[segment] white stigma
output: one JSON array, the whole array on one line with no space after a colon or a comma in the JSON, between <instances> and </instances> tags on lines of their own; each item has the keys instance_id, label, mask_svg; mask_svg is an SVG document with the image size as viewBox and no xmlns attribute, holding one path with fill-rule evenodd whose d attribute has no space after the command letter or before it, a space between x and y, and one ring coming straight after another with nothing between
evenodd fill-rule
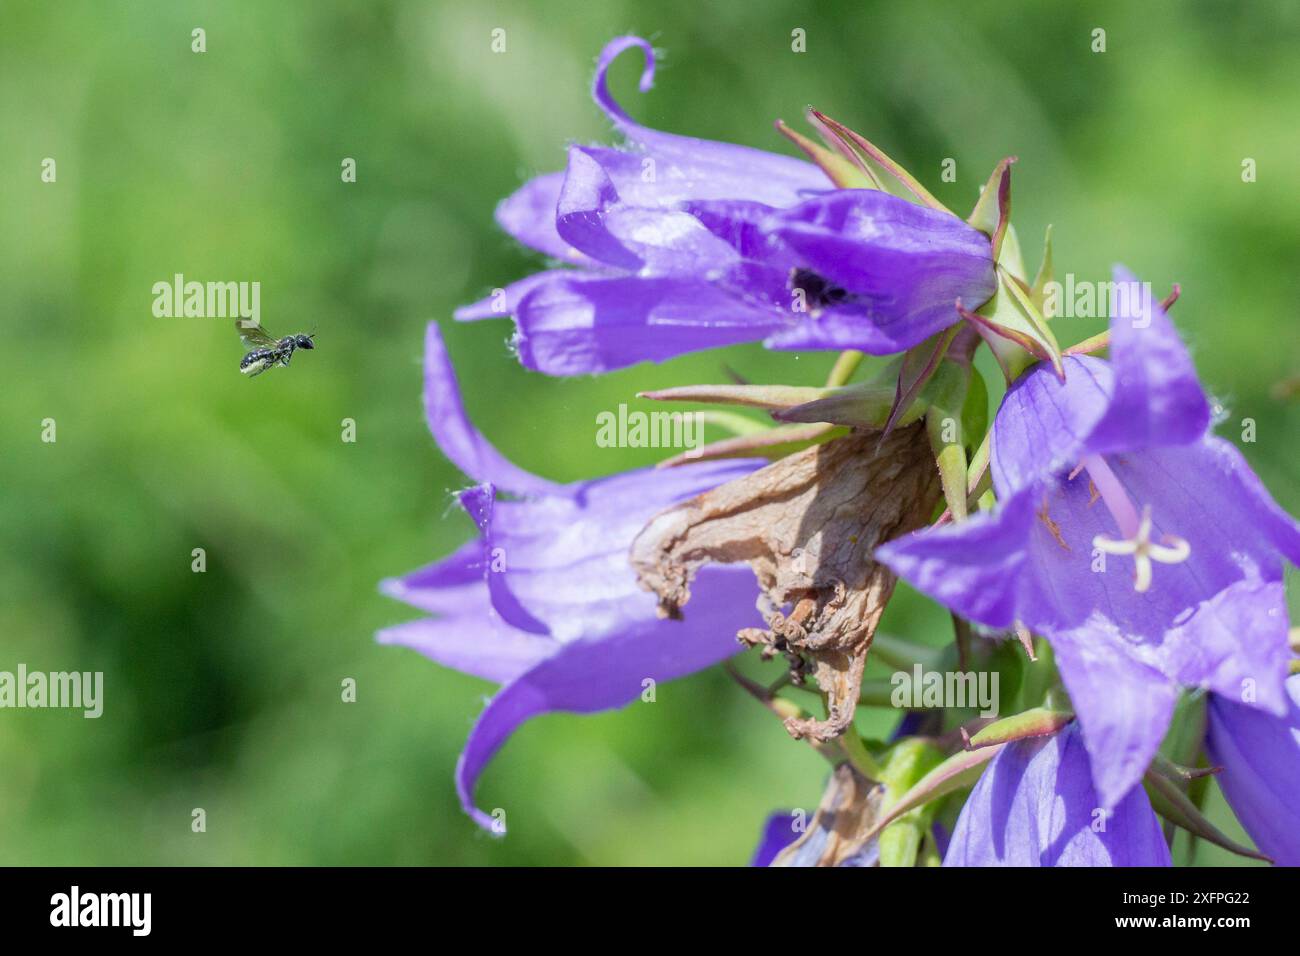
<instances>
[{"instance_id":1,"label":"white stigma","mask_svg":"<svg viewBox=\"0 0 1300 956\"><path fill-rule=\"evenodd\" d=\"M1185 561L1190 555L1190 544L1183 538L1170 535L1164 535L1159 543L1151 541L1152 524L1149 506L1144 506L1140 518L1122 483L1100 455L1084 456L1081 467L1087 470L1094 487L1119 527L1121 538L1115 539L1100 534L1093 538L1093 546L1107 555L1132 555L1135 562L1135 590L1141 594L1149 590L1152 582L1152 561L1172 565Z\"/></svg>"},{"instance_id":2,"label":"white stigma","mask_svg":"<svg viewBox=\"0 0 1300 956\"><path fill-rule=\"evenodd\" d=\"M1113 555L1132 555L1135 562L1135 590L1140 593L1146 592L1152 584L1152 561L1173 565L1187 560L1190 555L1190 544L1183 538L1165 535L1160 544L1151 540L1152 525L1149 505L1143 508L1136 534L1132 537L1117 540L1101 535L1094 536L1093 547L1105 553Z\"/></svg>"}]
</instances>

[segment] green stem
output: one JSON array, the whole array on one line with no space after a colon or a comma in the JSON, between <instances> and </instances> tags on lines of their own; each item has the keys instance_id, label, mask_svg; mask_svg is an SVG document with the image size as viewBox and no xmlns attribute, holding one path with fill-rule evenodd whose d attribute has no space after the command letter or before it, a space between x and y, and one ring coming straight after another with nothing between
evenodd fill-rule
<instances>
[{"instance_id":1,"label":"green stem","mask_svg":"<svg viewBox=\"0 0 1300 956\"><path fill-rule=\"evenodd\" d=\"M951 615L953 623L955 643L958 655L959 669L963 671L969 671L971 662L972 631L969 622L955 613Z\"/></svg>"},{"instance_id":2,"label":"green stem","mask_svg":"<svg viewBox=\"0 0 1300 956\"><path fill-rule=\"evenodd\" d=\"M870 754L859 736L855 726L850 725L838 740L850 763L862 774L870 780L879 781L882 777L882 772L880 766Z\"/></svg>"},{"instance_id":3,"label":"green stem","mask_svg":"<svg viewBox=\"0 0 1300 956\"><path fill-rule=\"evenodd\" d=\"M826 387L837 387L846 384L850 379L864 358L864 353L856 350L846 350L839 355L827 380Z\"/></svg>"}]
</instances>

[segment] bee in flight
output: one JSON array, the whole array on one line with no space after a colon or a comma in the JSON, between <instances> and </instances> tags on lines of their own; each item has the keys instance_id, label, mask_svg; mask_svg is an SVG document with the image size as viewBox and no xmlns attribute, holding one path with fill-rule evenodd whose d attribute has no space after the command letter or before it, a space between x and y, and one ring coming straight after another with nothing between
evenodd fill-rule
<instances>
[{"instance_id":1,"label":"bee in flight","mask_svg":"<svg viewBox=\"0 0 1300 956\"><path fill-rule=\"evenodd\" d=\"M249 350L240 362L240 372L252 377L278 365L288 367L291 357L297 349L314 349L313 335L299 334L277 339L270 336L259 326L246 324L244 320L238 318L235 324L244 345Z\"/></svg>"}]
</instances>

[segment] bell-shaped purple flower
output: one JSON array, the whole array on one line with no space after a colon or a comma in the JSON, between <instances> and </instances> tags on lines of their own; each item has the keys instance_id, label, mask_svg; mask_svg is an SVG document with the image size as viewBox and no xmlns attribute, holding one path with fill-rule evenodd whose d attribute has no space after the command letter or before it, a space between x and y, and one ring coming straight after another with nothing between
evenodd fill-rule
<instances>
[{"instance_id":1,"label":"bell-shaped purple flower","mask_svg":"<svg viewBox=\"0 0 1300 956\"><path fill-rule=\"evenodd\" d=\"M944 858L945 866L1171 866L1170 851L1144 790L1135 787L1111 809L1103 805L1093 785L1088 752L1074 723L1053 736L1015 741L1004 746L986 768L961 811Z\"/></svg>"},{"instance_id":2,"label":"bell-shaped purple flower","mask_svg":"<svg viewBox=\"0 0 1300 956\"><path fill-rule=\"evenodd\" d=\"M524 366L557 375L600 373L646 360L659 361L688 352L757 340L786 349L857 348L880 355L905 350L959 320L955 300L976 309L996 288L989 237L946 212L916 205L877 190L836 190L817 165L741 146L658 132L635 123L609 93L605 75L616 56L638 46L647 58L639 87L648 91L654 76L653 50L644 39L622 36L603 49L592 89L595 101L629 142L629 150L577 145L570 147L566 171L534 178L497 208L497 221L512 236L564 265L529 277L455 314L462 321L513 314L518 328L514 344Z\"/></svg>"},{"instance_id":3,"label":"bell-shaped purple flower","mask_svg":"<svg viewBox=\"0 0 1300 956\"><path fill-rule=\"evenodd\" d=\"M1180 686L1201 686L1238 700L1247 688L1256 706L1281 716L1286 710L1287 611L1283 591L1283 558L1300 562L1300 529L1275 503L1235 447L1209 433L1210 410L1189 358L1166 315L1130 273L1116 269L1116 288L1128 293L1128 307L1111 319L1111 362L1078 356L1065 360L1065 383L1044 366L1034 367L1009 389L993 425L992 477L999 504L996 511L898 540L878 549L877 555L904 579L966 617L1002 629L1019 622L1049 640L1082 726L1098 792L1105 806L1115 806L1141 777L1164 736Z\"/></svg>"},{"instance_id":4,"label":"bell-shaped purple flower","mask_svg":"<svg viewBox=\"0 0 1300 956\"><path fill-rule=\"evenodd\" d=\"M1282 719L1224 696L1212 695L1209 705L1207 745L1211 761L1224 769L1215 778L1237 817L1260 851L1280 865L1300 866L1300 673L1287 679L1288 711Z\"/></svg>"},{"instance_id":5,"label":"bell-shaped purple flower","mask_svg":"<svg viewBox=\"0 0 1300 956\"><path fill-rule=\"evenodd\" d=\"M736 631L761 622L753 603L753 574L745 566L709 568L709 586L699 588L699 605L684 622L660 619L653 596L640 589L626 557L633 538L655 512L754 470L762 461L709 462L664 470L644 469L562 486L531 475L504 459L468 421L439 329L431 323L426 342L424 407L432 433L446 456L478 484L458 496L483 533L441 561L383 584L384 592L436 616L380 631L378 641L409 646L439 663L502 685L476 722L457 767L456 784L463 807L480 825L501 830L492 818L475 807L472 794L482 769L518 726L531 717L554 710L587 713L621 706L639 697L649 685L700 670L738 652Z\"/></svg>"}]
</instances>

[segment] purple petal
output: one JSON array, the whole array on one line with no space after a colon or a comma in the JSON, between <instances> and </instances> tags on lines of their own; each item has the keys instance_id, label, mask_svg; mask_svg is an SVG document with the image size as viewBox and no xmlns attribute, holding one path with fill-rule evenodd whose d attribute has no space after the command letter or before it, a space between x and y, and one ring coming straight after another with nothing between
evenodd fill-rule
<instances>
[{"instance_id":1,"label":"purple petal","mask_svg":"<svg viewBox=\"0 0 1300 956\"><path fill-rule=\"evenodd\" d=\"M1099 806L1116 807L1136 788L1166 734L1178 692L1177 684L1161 672L1153 654L1142 655L1110 622L1099 616L1086 627L1051 634L1051 643L1062 678L1079 719L1089 752L1094 755L1091 771Z\"/></svg>"},{"instance_id":2,"label":"purple petal","mask_svg":"<svg viewBox=\"0 0 1300 956\"><path fill-rule=\"evenodd\" d=\"M496 612L509 624L526 631L549 634L562 641L599 637L656 617L656 599L638 585L627 556L631 542L653 515L669 506L751 472L763 462L746 459L693 464L667 470L643 469L567 486L563 496L541 496L520 501L494 501L490 488L471 489L460 498L483 532L485 546L497 567L486 575ZM752 582L752 574L741 565L737 569Z\"/></svg>"},{"instance_id":3,"label":"purple petal","mask_svg":"<svg viewBox=\"0 0 1300 956\"><path fill-rule=\"evenodd\" d=\"M498 204L495 217L501 228L520 242L551 257L577 265L591 265L591 260L562 239L556 228L556 211L565 175L562 171L536 177Z\"/></svg>"},{"instance_id":4,"label":"purple petal","mask_svg":"<svg viewBox=\"0 0 1300 956\"><path fill-rule=\"evenodd\" d=\"M600 164L579 147L569 149L568 165L557 205L555 220L557 232L565 242L606 264L634 271L642 265L641 259L611 234L605 222L609 208L619 202L618 192Z\"/></svg>"},{"instance_id":5,"label":"purple petal","mask_svg":"<svg viewBox=\"0 0 1300 956\"><path fill-rule=\"evenodd\" d=\"M1064 628L1079 627L1097 611L1119 624L1132 640L1156 641L1183 624L1212 596L1242 580L1281 581L1282 562L1267 532L1256 525L1251 504L1235 493L1235 480L1215 467L1219 450L1213 438L1192 445L1158 448L1110 459L1113 473L1137 509L1150 508L1155 541L1168 534L1184 539L1190 546L1190 557L1178 564L1155 564L1151 589L1143 594L1133 588L1133 559L1107 554L1104 569L1094 570L1093 541L1096 536L1121 537L1121 532L1103 502L1092 498L1087 473L1042 484L1027 544L1029 568L1018 610L1027 625Z\"/></svg>"},{"instance_id":6,"label":"purple petal","mask_svg":"<svg viewBox=\"0 0 1300 956\"><path fill-rule=\"evenodd\" d=\"M786 351L855 349L874 355L886 355L904 351L910 347L890 333L876 325L878 313L873 309L855 305L835 305L826 308L817 315L799 318L798 323L774 334L763 342L769 349Z\"/></svg>"},{"instance_id":7,"label":"purple petal","mask_svg":"<svg viewBox=\"0 0 1300 956\"><path fill-rule=\"evenodd\" d=\"M547 625L532 615L519 601L512 590L507 586L504 573L485 561L483 571L487 593L490 597L492 611L511 627L533 634L549 634ZM505 543L493 532L495 511L497 504L494 485L486 484L462 491L457 497L462 506L480 528L485 556L493 556L499 568L507 554ZM526 513L546 509L550 502L563 500L550 496L539 496L533 499L526 499L521 504Z\"/></svg>"},{"instance_id":8,"label":"purple petal","mask_svg":"<svg viewBox=\"0 0 1300 956\"><path fill-rule=\"evenodd\" d=\"M379 643L406 646L444 666L499 684L514 680L558 649L557 643L549 638L522 632L508 626L491 612L486 589L479 582L475 600L467 599L461 611L453 616L417 620L381 630L375 637Z\"/></svg>"},{"instance_id":9,"label":"purple petal","mask_svg":"<svg viewBox=\"0 0 1300 956\"><path fill-rule=\"evenodd\" d=\"M589 160L598 164L623 203L647 208L686 209L696 205L741 200L770 210L829 191L819 172L813 175L818 188L811 190L792 190L782 185L773 188L769 181L758 182L747 172L736 170L741 175L731 175L727 169L708 169L694 177L682 176L676 160L661 166L661 156L653 153L598 146L574 146L570 150L580 150ZM689 140L702 146L704 157L712 156L717 149L742 151L747 156L767 157L800 165L799 161L733 145L699 140Z\"/></svg>"},{"instance_id":10,"label":"purple petal","mask_svg":"<svg viewBox=\"0 0 1300 956\"><path fill-rule=\"evenodd\" d=\"M467 596L483 590L483 583L486 551L482 539L475 539L466 543L450 556L401 577L386 579L380 583L380 592L429 613L452 613L460 608Z\"/></svg>"},{"instance_id":11,"label":"purple petal","mask_svg":"<svg viewBox=\"0 0 1300 956\"><path fill-rule=\"evenodd\" d=\"M1097 453L1196 441L1206 432L1210 421L1210 411L1190 357L1170 321L1145 286L1123 267L1116 266L1112 275L1117 286L1130 291L1128 307L1110 320L1110 353L1116 384L1105 414L1088 439L1091 450Z\"/></svg>"},{"instance_id":12,"label":"purple petal","mask_svg":"<svg viewBox=\"0 0 1300 956\"><path fill-rule=\"evenodd\" d=\"M946 858L951 842L951 835L947 830L943 823L936 821L931 828L931 837L934 841L936 849L941 858Z\"/></svg>"},{"instance_id":13,"label":"purple petal","mask_svg":"<svg viewBox=\"0 0 1300 956\"><path fill-rule=\"evenodd\" d=\"M702 279L632 277L583 280L558 276L538 285L524 297L516 312L518 328L516 346L524 366L553 375L575 375L607 372L643 361L662 361L685 353L764 338L784 323L784 316L770 309L744 300Z\"/></svg>"},{"instance_id":14,"label":"purple petal","mask_svg":"<svg viewBox=\"0 0 1300 956\"><path fill-rule=\"evenodd\" d=\"M675 198L660 189L627 185L628 195L614 183L601 160L618 165L625 159L640 160L609 150L571 146L565 181L558 201L556 227L562 239L601 263L645 275L702 273L721 267L736 255L733 250L688 213L668 205Z\"/></svg>"},{"instance_id":15,"label":"purple petal","mask_svg":"<svg viewBox=\"0 0 1300 956\"><path fill-rule=\"evenodd\" d=\"M429 323L426 336L424 404L429 427L443 453L468 476L479 482L492 482L504 489L519 494L563 494L561 486L526 472L505 459L478 431L470 421L463 406L457 380L437 324Z\"/></svg>"},{"instance_id":16,"label":"purple petal","mask_svg":"<svg viewBox=\"0 0 1300 956\"><path fill-rule=\"evenodd\" d=\"M1166 314L1132 275L1118 266L1115 271L1115 285L1132 290L1121 313L1111 319L1111 362L1085 357L1065 358L1066 381L1062 383L1044 366L1033 367L1008 391L995 423L993 476L1000 495L1053 472L1074 467L1084 453L1103 454L1197 442L1209 427L1209 407L1188 354Z\"/></svg>"},{"instance_id":17,"label":"purple petal","mask_svg":"<svg viewBox=\"0 0 1300 956\"><path fill-rule=\"evenodd\" d=\"M878 353L900 351L917 344L960 319L954 304L960 298L967 308L977 308L993 295L995 284L991 244L986 236L952 215L916 205L877 190L840 190L773 213L763 228L792 250L799 264L855 296L863 317L860 348ZM773 348L805 348L818 340L815 319L799 329L773 339ZM842 336L836 336L835 347L842 345Z\"/></svg>"},{"instance_id":18,"label":"purple petal","mask_svg":"<svg viewBox=\"0 0 1300 956\"><path fill-rule=\"evenodd\" d=\"M977 514L963 522L920 531L891 541L875 550L875 556L913 586L961 615L992 627L1009 628L1017 618L1018 594L1026 558L1025 545L1034 517L1032 501L1024 495L1001 503L994 514Z\"/></svg>"},{"instance_id":19,"label":"purple petal","mask_svg":"<svg viewBox=\"0 0 1300 956\"><path fill-rule=\"evenodd\" d=\"M1232 809L1260 851L1272 857L1279 865L1300 866L1300 766L1300 674L1287 679L1288 708L1284 718L1272 716L1228 697L1213 695L1210 700L1207 744L1211 762L1224 768L1216 779Z\"/></svg>"},{"instance_id":20,"label":"purple petal","mask_svg":"<svg viewBox=\"0 0 1300 956\"><path fill-rule=\"evenodd\" d=\"M1074 725L1051 737L1017 742L1004 747L986 769L960 813L943 866L1171 866L1172 860L1155 815L1142 788L1136 788L1108 813L1092 787L1088 754Z\"/></svg>"},{"instance_id":21,"label":"purple petal","mask_svg":"<svg viewBox=\"0 0 1300 956\"><path fill-rule=\"evenodd\" d=\"M1290 656L1287 643L1288 617L1284 587L1281 582L1247 579L1234 583L1203 603L1186 623L1175 629L1166 639L1167 658L1163 670L1174 675L1182 685L1208 688L1229 699L1238 699L1248 692L1254 706L1282 717L1289 707L1285 689L1285 677Z\"/></svg>"},{"instance_id":22,"label":"purple petal","mask_svg":"<svg viewBox=\"0 0 1300 956\"><path fill-rule=\"evenodd\" d=\"M504 688L490 701L472 731L456 770L457 788L464 809L483 827L493 829L493 817L475 807L473 796L477 780L486 764L520 724L532 717L551 711L590 713L621 706L641 697L647 679L660 683L708 667L740 651L735 636L738 629L761 622L754 605L754 581L747 569L706 568L701 573L689 613L680 621L646 617L600 640L573 640Z\"/></svg>"},{"instance_id":23,"label":"purple petal","mask_svg":"<svg viewBox=\"0 0 1300 956\"><path fill-rule=\"evenodd\" d=\"M591 93L598 105L627 139L642 148L656 163L656 178L684 198L746 198L776 206L790 205L810 193L828 189L833 185L817 167L802 160L736 145L676 135L650 129L634 122L608 92L606 76L612 61L629 48L640 47L646 60L638 87L642 93L652 89L655 69L653 49L647 41L632 35L614 39L601 51Z\"/></svg>"},{"instance_id":24,"label":"purple petal","mask_svg":"<svg viewBox=\"0 0 1300 956\"><path fill-rule=\"evenodd\" d=\"M795 828L796 822L794 814L788 810L771 814L765 823L760 841L750 862L750 867L767 867L778 854L801 835Z\"/></svg>"},{"instance_id":25,"label":"purple petal","mask_svg":"<svg viewBox=\"0 0 1300 956\"><path fill-rule=\"evenodd\" d=\"M1107 363L1095 358L1066 356L1063 361L1067 379L1062 383L1051 370L1040 365L1019 379L1007 392L994 422L991 471L998 498L1004 498L1051 476L1067 472L1077 466L1088 447L1088 437L1105 412L1114 386L1113 372Z\"/></svg>"},{"instance_id":26,"label":"purple petal","mask_svg":"<svg viewBox=\"0 0 1300 956\"><path fill-rule=\"evenodd\" d=\"M713 234L724 241L742 259L772 264L783 279L788 279L790 269L793 264L789 251L774 240L762 227L776 210L770 205L746 199L729 199L684 202L681 208L696 219ZM788 293L783 304L789 306Z\"/></svg>"},{"instance_id":27,"label":"purple petal","mask_svg":"<svg viewBox=\"0 0 1300 956\"><path fill-rule=\"evenodd\" d=\"M1238 449L1229 442L1212 436L1205 441L1206 452L1204 466L1227 477L1229 484L1226 494L1243 509L1242 519L1267 538L1278 551L1294 565L1300 565L1300 529L1295 520L1276 503Z\"/></svg>"},{"instance_id":28,"label":"purple petal","mask_svg":"<svg viewBox=\"0 0 1300 956\"><path fill-rule=\"evenodd\" d=\"M496 292L468 305L457 308L453 313L455 321L472 321L512 316L516 314L521 301L534 288L556 280L569 280L580 281L585 278L599 278L600 273L583 270L555 269L535 273L508 285Z\"/></svg>"}]
</instances>

